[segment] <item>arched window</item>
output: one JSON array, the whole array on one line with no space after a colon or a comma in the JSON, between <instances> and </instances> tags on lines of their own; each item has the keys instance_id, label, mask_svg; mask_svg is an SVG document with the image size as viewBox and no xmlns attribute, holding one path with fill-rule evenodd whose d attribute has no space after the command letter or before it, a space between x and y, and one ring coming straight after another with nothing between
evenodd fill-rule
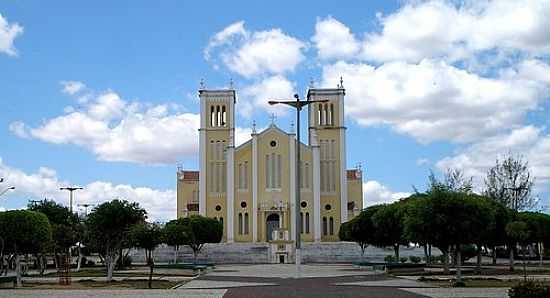
<instances>
[{"instance_id":1,"label":"arched window","mask_svg":"<svg viewBox=\"0 0 550 298\"><path fill-rule=\"evenodd\" d=\"M222 228L224 224L223 217L220 217L219 220L222 225Z\"/></svg>"},{"instance_id":2,"label":"arched window","mask_svg":"<svg viewBox=\"0 0 550 298\"><path fill-rule=\"evenodd\" d=\"M249 233L249 217L248 213L245 213L244 218L244 234L248 235Z\"/></svg>"},{"instance_id":3,"label":"arched window","mask_svg":"<svg viewBox=\"0 0 550 298\"><path fill-rule=\"evenodd\" d=\"M243 233L243 220L242 222L243 218L242 213L239 213L238 216L238 232L241 236Z\"/></svg>"},{"instance_id":4,"label":"arched window","mask_svg":"<svg viewBox=\"0 0 550 298\"><path fill-rule=\"evenodd\" d=\"M323 217L323 232L322 234L326 236L327 234L327 218L325 217Z\"/></svg>"},{"instance_id":5,"label":"arched window","mask_svg":"<svg viewBox=\"0 0 550 298\"><path fill-rule=\"evenodd\" d=\"M317 125L321 125L321 120L322 116L321 118L322 110L322 104L318 104L317 107L317 116L316 114L317 121Z\"/></svg>"},{"instance_id":6,"label":"arched window","mask_svg":"<svg viewBox=\"0 0 550 298\"><path fill-rule=\"evenodd\" d=\"M310 217L308 212L306 212L305 221L305 230L306 234L309 234L310 232L310 220L309 216Z\"/></svg>"},{"instance_id":7,"label":"arched window","mask_svg":"<svg viewBox=\"0 0 550 298\"><path fill-rule=\"evenodd\" d=\"M214 106L211 106L210 117L210 123L211 127L214 127L215 125L215 110Z\"/></svg>"},{"instance_id":8,"label":"arched window","mask_svg":"<svg viewBox=\"0 0 550 298\"><path fill-rule=\"evenodd\" d=\"M329 125L334 125L334 105L332 104L330 104L330 118Z\"/></svg>"},{"instance_id":9,"label":"arched window","mask_svg":"<svg viewBox=\"0 0 550 298\"><path fill-rule=\"evenodd\" d=\"M221 126L225 127L227 124L227 119L226 106L224 106L226 105L222 106L221 123Z\"/></svg>"},{"instance_id":10,"label":"arched window","mask_svg":"<svg viewBox=\"0 0 550 298\"><path fill-rule=\"evenodd\" d=\"M329 224L329 229L330 235L334 235L334 221L333 217L330 217Z\"/></svg>"},{"instance_id":11,"label":"arched window","mask_svg":"<svg viewBox=\"0 0 550 298\"><path fill-rule=\"evenodd\" d=\"M304 223L303 225L304 219L303 212L300 212L300 233L303 234L304 232Z\"/></svg>"}]
</instances>

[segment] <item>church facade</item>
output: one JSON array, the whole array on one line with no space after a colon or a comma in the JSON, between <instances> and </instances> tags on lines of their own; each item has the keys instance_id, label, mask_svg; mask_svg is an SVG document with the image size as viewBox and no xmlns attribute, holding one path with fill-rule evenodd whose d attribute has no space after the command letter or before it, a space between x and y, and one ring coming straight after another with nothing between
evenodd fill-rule
<instances>
[{"instance_id":1,"label":"church facade","mask_svg":"<svg viewBox=\"0 0 550 298\"><path fill-rule=\"evenodd\" d=\"M309 89L307 95L310 100L323 99L329 102L308 105L308 144L302 143L297 146L295 131L285 132L273 123L261 132L254 127L250 139L239 146L235 146L235 110L237 102L235 90L199 90L200 106L200 127L199 134L200 150L198 171L177 169L177 208L178 218L198 214L218 219L224 223L224 242L290 242L296 238L296 233L300 233L302 241L309 242L337 241L340 224L349 220L358 214L362 208L362 173L360 168L346 170L346 128L344 124L344 104L345 90L340 86L333 89ZM296 150L301 150L301 185L295 185ZM295 200L296 186L301 189L300 214L296 216ZM301 225L295 223L300 219Z\"/></svg>"}]
</instances>

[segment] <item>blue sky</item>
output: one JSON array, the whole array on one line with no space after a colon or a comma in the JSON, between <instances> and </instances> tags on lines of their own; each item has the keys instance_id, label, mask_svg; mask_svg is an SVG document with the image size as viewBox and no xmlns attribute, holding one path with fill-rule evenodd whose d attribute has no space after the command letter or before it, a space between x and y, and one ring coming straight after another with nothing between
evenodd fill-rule
<instances>
[{"instance_id":1,"label":"blue sky","mask_svg":"<svg viewBox=\"0 0 550 298\"><path fill-rule=\"evenodd\" d=\"M227 87L231 78L238 93L237 114L238 138L246 138L255 119L261 128L268 124L270 113L277 113L277 125L288 130L292 116L288 111L266 107L266 98L304 94L312 79L316 87L335 87L341 75L347 90L348 167L363 164L366 203L389 202L412 191L412 184L423 189L430 169L439 174L448 168L460 168L481 187L484 173L503 152L521 153L528 159L537 178L537 194L544 200L550 183L550 145L548 107L550 83L550 37L547 33L550 4L545 1L448 2L444 1L386 1L358 3L277 1L252 3L233 1L227 3L170 1L97 1L86 3L59 0L45 6L37 1L2 1L0 7L0 176L18 189L1 197L0 208L17 208L26 205L27 200L47 197L66 203L67 195L56 190L60 185L75 184L86 187L77 197L78 202L98 203L116 196L138 201L158 220L175 217L175 169L178 162L188 169L197 169L197 89L202 78L210 88Z\"/></svg>"}]
</instances>

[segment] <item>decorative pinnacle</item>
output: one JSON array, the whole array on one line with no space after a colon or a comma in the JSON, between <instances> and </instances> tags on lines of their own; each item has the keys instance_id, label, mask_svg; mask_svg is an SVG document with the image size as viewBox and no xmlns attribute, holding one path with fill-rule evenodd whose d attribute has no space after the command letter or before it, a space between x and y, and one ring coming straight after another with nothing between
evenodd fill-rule
<instances>
[{"instance_id":1,"label":"decorative pinnacle","mask_svg":"<svg viewBox=\"0 0 550 298\"><path fill-rule=\"evenodd\" d=\"M273 112L270 117L271 121L271 125L273 126L275 122L276 118L276 116Z\"/></svg>"},{"instance_id":2,"label":"decorative pinnacle","mask_svg":"<svg viewBox=\"0 0 550 298\"><path fill-rule=\"evenodd\" d=\"M233 80L234 79L230 78L229 87L229 89L233 89L233 84L234 86Z\"/></svg>"},{"instance_id":3,"label":"decorative pinnacle","mask_svg":"<svg viewBox=\"0 0 550 298\"><path fill-rule=\"evenodd\" d=\"M256 122L257 121L253 120L252 125L252 134L256 134Z\"/></svg>"},{"instance_id":4,"label":"decorative pinnacle","mask_svg":"<svg viewBox=\"0 0 550 298\"><path fill-rule=\"evenodd\" d=\"M340 83L339 88L343 89L344 87L343 82L343 78L341 75L340 79Z\"/></svg>"},{"instance_id":5,"label":"decorative pinnacle","mask_svg":"<svg viewBox=\"0 0 550 298\"><path fill-rule=\"evenodd\" d=\"M314 83L315 83L313 78L311 76L309 84L309 88L314 88Z\"/></svg>"},{"instance_id":6,"label":"decorative pinnacle","mask_svg":"<svg viewBox=\"0 0 550 298\"><path fill-rule=\"evenodd\" d=\"M294 133L294 122L292 119L290 122L290 133Z\"/></svg>"},{"instance_id":7,"label":"decorative pinnacle","mask_svg":"<svg viewBox=\"0 0 550 298\"><path fill-rule=\"evenodd\" d=\"M201 78L200 83L200 89L205 89L205 85L204 80L205 79Z\"/></svg>"}]
</instances>

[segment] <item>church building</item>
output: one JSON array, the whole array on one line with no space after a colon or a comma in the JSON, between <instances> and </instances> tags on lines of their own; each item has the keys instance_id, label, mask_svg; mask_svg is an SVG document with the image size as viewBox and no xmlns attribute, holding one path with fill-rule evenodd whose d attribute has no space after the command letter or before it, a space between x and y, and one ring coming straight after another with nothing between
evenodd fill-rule
<instances>
[{"instance_id":1,"label":"church building","mask_svg":"<svg viewBox=\"0 0 550 298\"><path fill-rule=\"evenodd\" d=\"M281 239L291 242L299 232L303 242L328 242L337 241L340 224L349 220L358 214L363 207L362 192L362 169L346 169L346 129L344 121L344 104L345 90L341 83L336 89L308 89L307 100L328 100L328 102L310 104L307 109L308 127L308 142L297 145L295 131L285 132L272 121L271 125L262 131L257 131L254 124L250 139L239 146L235 146L235 110L237 106L236 91L232 89L222 90L200 89L199 171L177 170L177 216L182 217L198 214L221 220L224 227L223 241L228 243L239 242L269 243ZM301 150L301 185L295 185L296 150ZM296 216L295 200L296 186L301 189L300 214ZM295 220L301 220L301 227L298 232Z\"/></svg>"}]
</instances>

